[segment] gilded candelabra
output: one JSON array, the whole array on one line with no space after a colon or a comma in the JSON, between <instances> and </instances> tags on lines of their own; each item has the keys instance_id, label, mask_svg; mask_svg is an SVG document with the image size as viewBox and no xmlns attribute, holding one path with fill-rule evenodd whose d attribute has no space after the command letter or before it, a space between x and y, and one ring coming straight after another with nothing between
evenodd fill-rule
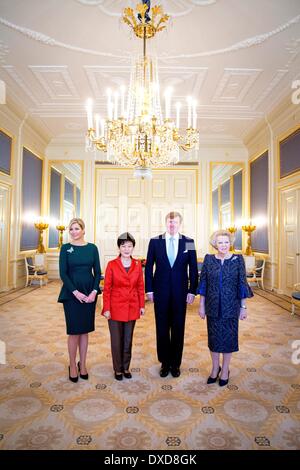
<instances>
[{"instance_id":1,"label":"gilded candelabra","mask_svg":"<svg viewBox=\"0 0 300 470\"><path fill-rule=\"evenodd\" d=\"M250 224L242 226L242 230L243 230L248 233L247 245L245 253L247 256L251 256L253 254L251 246L251 234L256 228L256 226L251 224L251 221Z\"/></svg>"},{"instance_id":2,"label":"gilded candelabra","mask_svg":"<svg viewBox=\"0 0 300 470\"><path fill-rule=\"evenodd\" d=\"M58 250L60 250L62 246L63 242L63 234L66 228L66 226L62 224L58 224L56 227L56 228L59 232L59 239Z\"/></svg>"},{"instance_id":3,"label":"gilded candelabra","mask_svg":"<svg viewBox=\"0 0 300 470\"><path fill-rule=\"evenodd\" d=\"M43 241L43 231L47 229L49 226L49 224L48 223L41 220L34 222L35 229L36 228L39 232L39 240L37 249L37 253L44 254L42 253L46 253L45 246L44 248Z\"/></svg>"},{"instance_id":4,"label":"gilded candelabra","mask_svg":"<svg viewBox=\"0 0 300 470\"><path fill-rule=\"evenodd\" d=\"M236 228L233 224L233 226L231 226L225 229L228 231L229 231L234 237L237 230L237 226ZM234 252L235 251L234 248L234 241L233 241L230 247L230 250Z\"/></svg>"}]
</instances>

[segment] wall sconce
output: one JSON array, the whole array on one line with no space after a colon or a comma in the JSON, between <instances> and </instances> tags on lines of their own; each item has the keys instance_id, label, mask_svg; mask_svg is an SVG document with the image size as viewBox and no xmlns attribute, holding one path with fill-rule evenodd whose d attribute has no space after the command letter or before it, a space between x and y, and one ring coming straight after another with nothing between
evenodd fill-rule
<instances>
[{"instance_id":1,"label":"wall sconce","mask_svg":"<svg viewBox=\"0 0 300 470\"><path fill-rule=\"evenodd\" d=\"M235 225L231 226L225 229L228 231L229 231L234 237L237 230L237 226L236 228ZM234 251L233 252L235 251L234 246L234 242L233 242L230 247L230 251Z\"/></svg>"},{"instance_id":2,"label":"wall sconce","mask_svg":"<svg viewBox=\"0 0 300 470\"><path fill-rule=\"evenodd\" d=\"M248 233L247 245L245 253L247 256L251 256L253 254L251 244L251 233L256 229L256 225L252 225L250 220L250 223L247 225L243 225L241 229Z\"/></svg>"},{"instance_id":3,"label":"wall sconce","mask_svg":"<svg viewBox=\"0 0 300 470\"><path fill-rule=\"evenodd\" d=\"M62 246L63 242L63 232L65 231L66 227L66 226L62 224L58 224L56 227L56 228L59 232L59 239L58 250L60 250Z\"/></svg>"},{"instance_id":4,"label":"wall sconce","mask_svg":"<svg viewBox=\"0 0 300 470\"><path fill-rule=\"evenodd\" d=\"M46 253L45 246L44 248L43 241L43 231L47 229L49 226L49 224L44 220L40 218L35 222L34 223L35 228L39 231L39 240L37 249L37 253L44 254L42 253Z\"/></svg>"}]
</instances>

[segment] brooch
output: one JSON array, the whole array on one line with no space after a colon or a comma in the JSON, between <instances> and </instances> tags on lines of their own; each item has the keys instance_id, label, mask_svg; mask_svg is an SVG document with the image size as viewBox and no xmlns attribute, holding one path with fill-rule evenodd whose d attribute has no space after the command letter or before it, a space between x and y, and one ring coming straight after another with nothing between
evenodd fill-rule
<instances>
[{"instance_id":1,"label":"brooch","mask_svg":"<svg viewBox=\"0 0 300 470\"><path fill-rule=\"evenodd\" d=\"M71 248L66 251L70 253L74 252L74 250L72 246Z\"/></svg>"}]
</instances>

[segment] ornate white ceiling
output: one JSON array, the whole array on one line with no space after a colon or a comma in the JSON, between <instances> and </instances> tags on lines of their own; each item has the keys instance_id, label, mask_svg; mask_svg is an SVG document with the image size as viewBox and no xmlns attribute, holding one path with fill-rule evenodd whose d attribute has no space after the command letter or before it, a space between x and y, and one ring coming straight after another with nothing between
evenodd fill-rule
<instances>
[{"instance_id":1,"label":"ornate white ceiling","mask_svg":"<svg viewBox=\"0 0 300 470\"><path fill-rule=\"evenodd\" d=\"M182 16L186 15L190 13L197 7L210 5L217 2L217 0L161 0L159 3L163 6L164 10L169 14L175 17ZM84 5L92 6L97 7L104 13L110 16L114 16L121 17L121 12L125 2L122 0L74 0ZM133 8L137 5L137 0L129 0L126 2L126 6L130 6Z\"/></svg>"},{"instance_id":2,"label":"ornate white ceiling","mask_svg":"<svg viewBox=\"0 0 300 470\"><path fill-rule=\"evenodd\" d=\"M159 76L162 89L171 84L174 89L174 101L189 95L194 96L198 102L199 129L204 139L231 141L243 140L251 130L277 103L291 92L292 81L300 77L300 0L190 0L162 0L161 4L172 17L168 30L153 40L152 48L159 57ZM132 56L141 50L141 42L132 36L120 19L120 13L125 6L136 5L137 0L50 0L43 2L35 0L0 0L0 78L6 82L8 101L19 107L21 112L28 112L42 132L50 139L83 139L86 126L84 105L87 97L92 97L100 114L105 115L106 89L128 84Z\"/></svg>"}]
</instances>

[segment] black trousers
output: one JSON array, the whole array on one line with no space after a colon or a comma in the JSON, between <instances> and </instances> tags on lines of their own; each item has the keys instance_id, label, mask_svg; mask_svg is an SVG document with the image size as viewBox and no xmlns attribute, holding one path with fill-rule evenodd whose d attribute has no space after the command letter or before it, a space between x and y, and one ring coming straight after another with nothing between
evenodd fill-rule
<instances>
[{"instance_id":1,"label":"black trousers","mask_svg":"<svg viewBox=\"0 0 300 470\"><path fill-rule=\"evenodd\" d=\"M176 368L181 365L184 342L185 321L186 313L186 302L176 302L175 298L170 296L169 299L156 300L154 305L156 324L157 355L159 360L163 365Z\"/></svg>"},{"instance_id":2,"label":"black trousers","mask_svg":"<svg viewBox=\"0 0 300 470\"><path fill-rule=\"evenodd\" d=\"M126 322L119 321L113 320L108 321L109 326L111 341L111 349L114 372L118 373L123 372L129 370L131 358L133 333L136 321L134 320Z\"/></svg>"}]
</instances>

